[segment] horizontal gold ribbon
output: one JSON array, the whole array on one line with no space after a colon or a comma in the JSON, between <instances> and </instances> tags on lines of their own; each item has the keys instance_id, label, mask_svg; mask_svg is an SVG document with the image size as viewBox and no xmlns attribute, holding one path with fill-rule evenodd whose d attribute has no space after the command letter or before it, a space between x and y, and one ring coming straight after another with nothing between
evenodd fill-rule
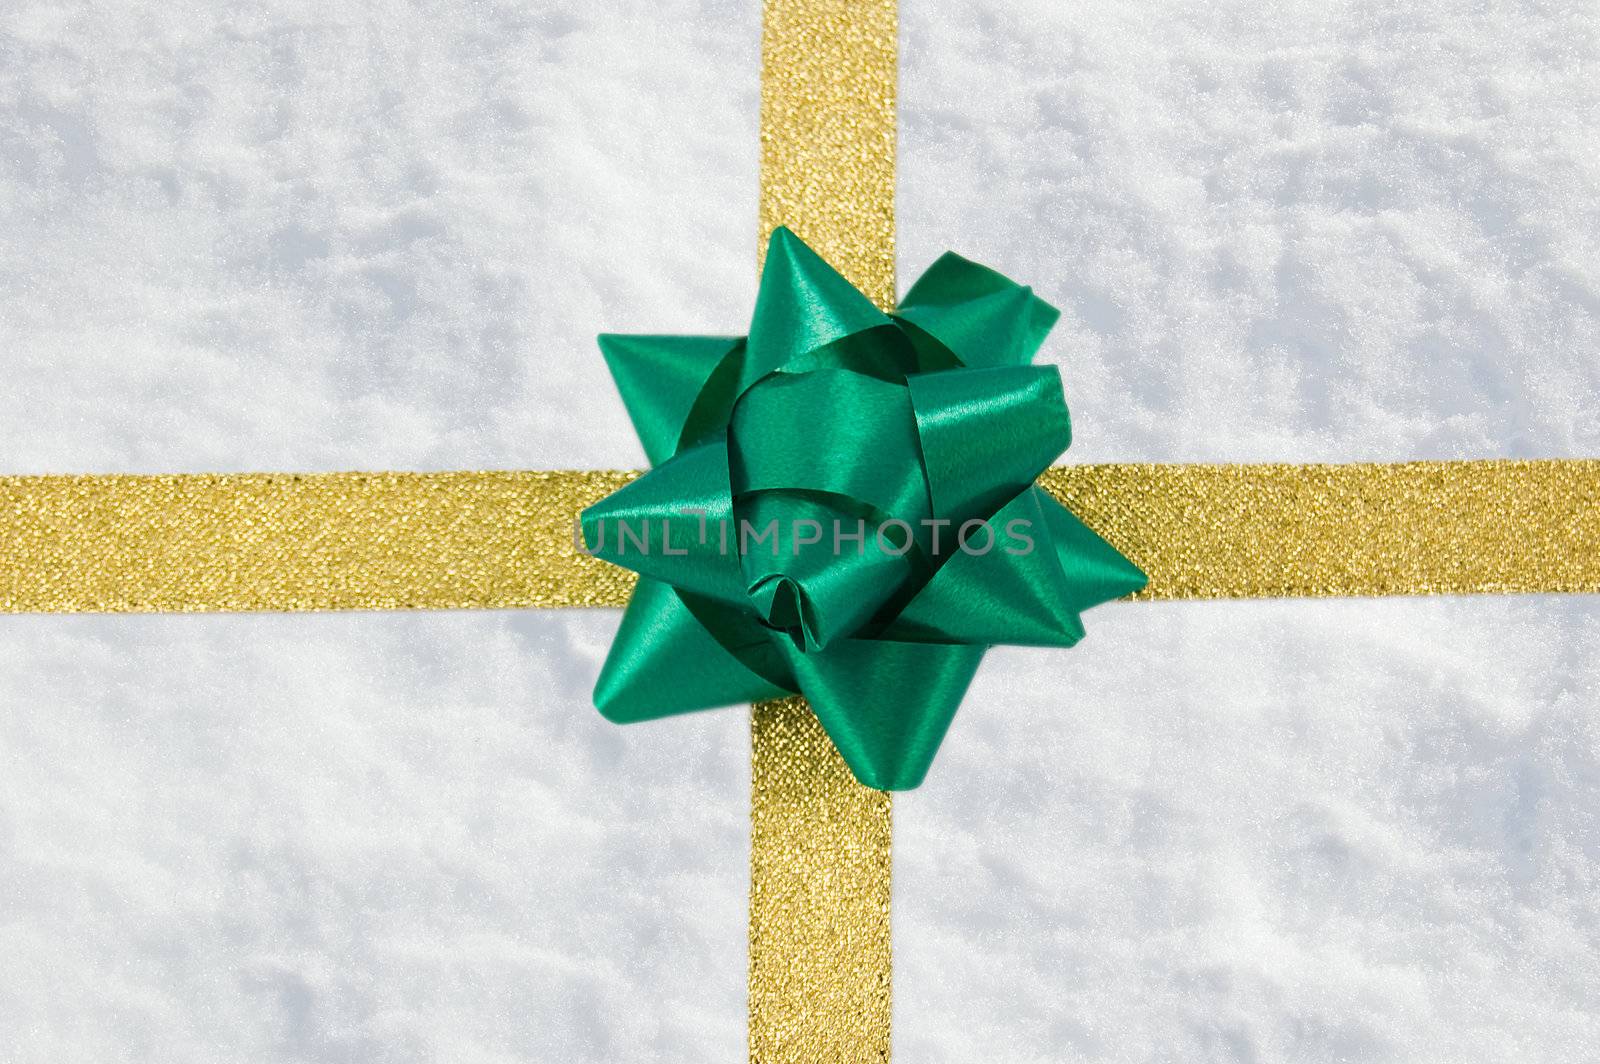
<instances>
[{"instance_id":1,"label":"horizontal gold ribbon","mask_svg":"<svg viewBox=\"0 0 1600 1064\"><path fill-rule=\"evenodd\" d=\"M542 472L0 476L0 612L276 611L435 608L617 607L625 604L634 577L577 551L572 526L578 512L635 475L610 471ZM1145 599L1234 598L1600 591L1600 460L1549 460L1330 465L1103 465L1052 468L1040 483L1150 574Z\"/></svg>"},{"instance_id":2,"label":"horizontal gold ribbon","mask_svg":"<svg viewBox=\"0 0 1600 1064\"><path fill-rule=\"evenodd\" d=\"M1046 488L1149 573L1151 583L1138 599L1369 596L1600 591L1600 460L1489 460L1382 464L1116 465L1053 468L1040 479Z\"/></svg>"}]
</instances>

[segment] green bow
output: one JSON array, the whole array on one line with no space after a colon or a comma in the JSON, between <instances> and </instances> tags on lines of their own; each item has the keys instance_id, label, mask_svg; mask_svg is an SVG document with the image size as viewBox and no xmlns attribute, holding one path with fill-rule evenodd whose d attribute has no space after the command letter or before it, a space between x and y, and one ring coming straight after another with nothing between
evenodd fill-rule
<instances>
[{"instance_id":1,"label":"green bow","mask_svg":"<svg viewBox=\"0 0 1600 1064\"><path fill-rule=\"evenodd\" d=\"M788 229L772 233L749 336L736 338L601 335L599 343L653 467L651 471L583 512L581 529L589 551L641 575L594 692L601 714L621 723L803 692L856 778L870 787L901 791L919 785L986 648L994 643L1071 646L1083 636L1080 611L1143 588L1144 573L1032 482L1070 443L1070 425L1058 370L1028 364L1059 314L1025 287L951 253L944 255L912 287L896 311L885 315Z\"/></svg>"}]
</instances>

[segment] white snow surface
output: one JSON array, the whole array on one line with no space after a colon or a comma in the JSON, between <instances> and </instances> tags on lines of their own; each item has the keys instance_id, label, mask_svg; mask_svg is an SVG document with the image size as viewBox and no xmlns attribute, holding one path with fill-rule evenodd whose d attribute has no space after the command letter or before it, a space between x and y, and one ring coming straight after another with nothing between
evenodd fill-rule
<instances>
[{"instance_id":1,"label":"white snow surface","mask_svg":"<svg viewBox=\"0 0 1600 1064\"><path fill-rule=\"evenodd\" d=\"M759 11L755 3L9 0L0 19L0 472L616 467L643 464L591 338L599 330L741 332L754 290ZM615 612L0 618L0 1061L718 1061L742 1059L748 780L745 714L736 709L621 729L601 722L587 699ZM1115 605L1094 612L1075 650L991 653L924 788L896 800L896 1051L899 1061L1587 1061L1600 1049L1600 604L1574 597ZM1059 4L1048 0L903 1L899 226L904 280L950 247L1030 283L1065 311L1044 356L1062 367L1074 413L1073 460L1323 461L1600 455L1600 26L1586 5L1532 2Z\"/></svg>"}]
</instances>

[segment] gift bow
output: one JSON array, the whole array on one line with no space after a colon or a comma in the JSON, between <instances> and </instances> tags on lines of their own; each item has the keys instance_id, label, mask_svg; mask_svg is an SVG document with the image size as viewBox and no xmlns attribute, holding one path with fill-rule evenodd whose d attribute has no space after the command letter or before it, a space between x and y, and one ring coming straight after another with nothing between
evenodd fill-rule
<instances>
[{"instance_id":1,"label":"gift bow","mask_svg":"<svg viewBox=\"0 0 1600 1064\"><path fill-rule=\"evenodd\" d=\"M986 648L997 643L1070 647L1083 636L1080 611L1143 588L1146 575L1033 482L1070 443L1070 424L1058 370L1029 364L1059 313L1025 287L952 253L944 255L915 283L896 310L886 315L788 229L773 231L748 338L602 335L600 344L653 468L582 513L586 548L641 575L594 692L596 705L611 721L628 722L802 692L858 781L883 791L919 785Z\"/></svg>"}]
</instances>

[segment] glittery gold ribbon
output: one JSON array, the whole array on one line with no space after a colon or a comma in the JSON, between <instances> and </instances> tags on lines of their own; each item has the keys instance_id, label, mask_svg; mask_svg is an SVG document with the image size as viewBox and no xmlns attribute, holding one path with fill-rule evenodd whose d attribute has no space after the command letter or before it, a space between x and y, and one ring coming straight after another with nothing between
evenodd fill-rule
<instances>
[{"instance_id":1,"label":"glittery gold ribbon","mask_svg":"<svg viewBox=\"0 0 1600 1064\"><path fill-rule=\"evenodd\" d=\"M854 779L804 699L795 698L758 704L752 714L752 817L749 952L749 1056L752 1064L797 1064L821 1061L856 1064L889 1060L891 981L890 907L892 810L890 794L866 788ZM765 0L761 86L761 181L758 230L764 237L780 225L790 228L883 310L895 305L894 189L896 156L897 0Z\"/></svg>"},{"instance_id":2,"label":"glittery gold ribbon","mask_svg":"<svg viewBox=\"0 0 1600 1064\"><path fill-rule=\"evenodd\" d=\"M0 610L15 612L283 611L427 608L509 608L623 605L633 584L634 576L576 550L575 524L578 512L636 475L617 472L453 472L449 473L218 474L0 477Z\"/></svg>"},{"instance_id":3,"label":"glittery gold ribbon","mask_svg":"<svg viewBox=\"0 0 1600 1064\"><path fill-rule=\"evenodd\" d=\"M623 606L635 577L575 550L573 524L579 511L635 476L629 471L553 472L112 475L0 477L0 612L178 612ZM1600 591L1600 460L1490 461L1334 465L1091 465L1051 469L1040 483L1145 570L1151 580L1141 599L1300 597Z\"/></svg>"}]
</instances>

